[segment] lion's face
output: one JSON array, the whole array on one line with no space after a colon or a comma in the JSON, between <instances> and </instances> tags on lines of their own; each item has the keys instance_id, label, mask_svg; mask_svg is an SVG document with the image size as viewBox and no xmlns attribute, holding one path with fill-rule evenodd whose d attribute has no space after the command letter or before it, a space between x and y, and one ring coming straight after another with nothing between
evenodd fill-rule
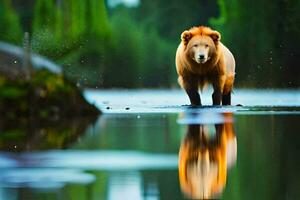
<instances>
[{"instance_id":1,"label":"lion's face","mask_svg":"<svg viewBox=\"0 0 300 200\"><path fill-rule=\"evenodd\" d=\"M210 60L211 56L216 50L215 44L211 38L212 37L206 36L194 36L189 42L187 46L189 53L191 59L192 59L199 64L203 64Z\"/></svg>"},{"instance_id":2,"label":"lion's face","mask_svg":"<svg viewBox=\"0 0 300 200\"><path fill-rule=\"evenodd\" d=\"M221 37L220 33L211 29L207 27L199 26L201 27L195 27L189 30L184 31L181 35L181 39L188 56L197 63L199 64L203 64L210 60L217 50L217 46L219 42Z\"/></svg>"}]
</instances>

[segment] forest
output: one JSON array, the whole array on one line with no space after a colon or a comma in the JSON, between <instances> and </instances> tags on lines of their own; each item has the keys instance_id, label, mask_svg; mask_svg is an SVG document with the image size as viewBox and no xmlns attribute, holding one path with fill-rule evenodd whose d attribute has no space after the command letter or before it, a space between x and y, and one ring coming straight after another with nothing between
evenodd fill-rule
<instances>
[{"instance_id":1,"label":"forest","mask_svg":"<svg viewBox=\"0 0 300 200\"><path fill-rule=\"evenodd\" d=\"M191 0L184 2L177 0L169 1L153 0L149 1L141 0L134 6L124 4L110 5L109 1L101 0L29 0L25 3L19 0L1 0L0 5L0 40L22 46L24 32L30 32L32 51L47 57L62 66L65 75L80 86L96 88L169 88L178 87L175 66L175 52L180 40L180 33L193 26L206 25L218 30L222 35L222 42L232 50L237 62L236 77L236 87L255 88L259 87L268 88L296 88L300 86L299 54L300 38L300 1L296 0L261 0L214 0Z\"/></svg>"}]
</instances>

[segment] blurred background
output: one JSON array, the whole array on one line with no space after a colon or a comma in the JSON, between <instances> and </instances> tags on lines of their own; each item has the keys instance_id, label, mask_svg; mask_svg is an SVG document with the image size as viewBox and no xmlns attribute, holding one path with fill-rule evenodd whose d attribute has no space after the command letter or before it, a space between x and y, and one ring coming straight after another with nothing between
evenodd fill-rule
<instances>
[{"instance_id":1,"label":"blurred background","mask_svg":"<svg viewBox=\"0 0 300 200\"><path fill-rule=\"evenodd\" d=\"M35 199L81 199L185 199L189 196L182 191L178 170L179 150L189 134L189 127L202 128L209 139L209 143L195 143L193 152L208 147L214 151L220 147L216 126L225 126L237 141L235 151L237 155L236 165L228 166L228 175L221 184L223 199L252 199L255 193L255 199L300 199L300 159L295 159L300 153L299 117L300 113L300 71L299 67L300 25L300 0L294 0L133 0L0 0L0 194L0 200ZM222 41L234 54L237 62L236 81L232 105L245 105L224 108L206 107L190 109L188 97L178 86L175 65L175 53L183 31L197 25L205 25L217 30L222 34ZM201 94L203 105L211 105L211 92ZM233 116L230 122L222 115L223 111ZM193 180L202 180L196 173ZM222 159L226 162L228 151Z\"/></svg>"},{"instance_id":2,"label":"blurred background","mask_svg":"<svg viewBox=\"0 0 300 200\"><path fill-rule=\"evenodd\" d=\"M222 42L231 49L236 58L237 64L236 87L255 88L259 87L270 88L300 87L299 53L300 39L300 0L294 0L250 0L191 0L183 2L179 0L166 1L156 0L28 0L0 0L0 41L22 46L23 42L24 32L29 32L32 51L48 58L57 64L62 66L63 71L67 78L84 87L99 88L163 88L178 87L174 61L176 49L180 41L180 33L193 26L202 25L210 26L222 33ZM6 63L6 59L0 59L0 67Z\"/></svg>"}]
</instances>

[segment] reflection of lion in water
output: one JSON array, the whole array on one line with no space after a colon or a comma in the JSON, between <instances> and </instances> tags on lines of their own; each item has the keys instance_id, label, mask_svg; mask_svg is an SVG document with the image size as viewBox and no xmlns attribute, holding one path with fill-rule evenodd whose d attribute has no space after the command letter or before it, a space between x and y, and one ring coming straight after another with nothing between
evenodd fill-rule
<instances>
[{"instance_id":1,"label":"reflection of lion in water","mask_svg":"<svg viewBox=\"0 0 300 200\"><path fill-rule=\"evenodd\" d=\"M214 137L211 139L211 131L208 125L188 125L188 131L180 148L179 157L179 177L182 190L185 193L190 197L204 199L215 197L221 194L226 183L227 167L232 165L235 163L236 157L237 145L232 123L227 122L224 124L219 124L214 127L216 133Z\"/></svg>"}]
</instances>

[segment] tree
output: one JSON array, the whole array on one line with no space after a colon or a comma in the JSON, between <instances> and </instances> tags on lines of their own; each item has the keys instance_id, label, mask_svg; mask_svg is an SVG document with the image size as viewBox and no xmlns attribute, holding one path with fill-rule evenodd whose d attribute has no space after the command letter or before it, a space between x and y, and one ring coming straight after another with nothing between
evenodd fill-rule
<instances>
[{"instance_id":1,"label":"tree","mask_svg":"<svg viewBox=\"0 0 300 200\"><path fill-rule=\"evenodd\" d=\"M298 48L300 44L299 39L299 26L295 24L299 21L299 14L296 10L300 8L299 1L289 1L279 0L275 2L271 0L266 0L262 1L256 0L252 1L246 0L229 0L231 1L217 0L221 11L219 18L210 20L210 24L222 33L222 41L232 49L237 61L237 82L241 85L254 87L255 86L274 87L299 86L299 71L296 70L294 63L297 62L295 54L299 53Z\"/></svg>"},{"instance_id":2,"label":"tree","mask_svg":"<svg viewBox=\"0 0 300 200\"><path fill-rule=\"evenodd\" d=\"M1 26L0 33L0 39L6 41L8 41L14 43L21 44L22 40L22 30L20 24L19 18L13 7L12 2L11 0L3 0L1 1L0 2L0 28Z\"/></svg>"}]
</instances>

